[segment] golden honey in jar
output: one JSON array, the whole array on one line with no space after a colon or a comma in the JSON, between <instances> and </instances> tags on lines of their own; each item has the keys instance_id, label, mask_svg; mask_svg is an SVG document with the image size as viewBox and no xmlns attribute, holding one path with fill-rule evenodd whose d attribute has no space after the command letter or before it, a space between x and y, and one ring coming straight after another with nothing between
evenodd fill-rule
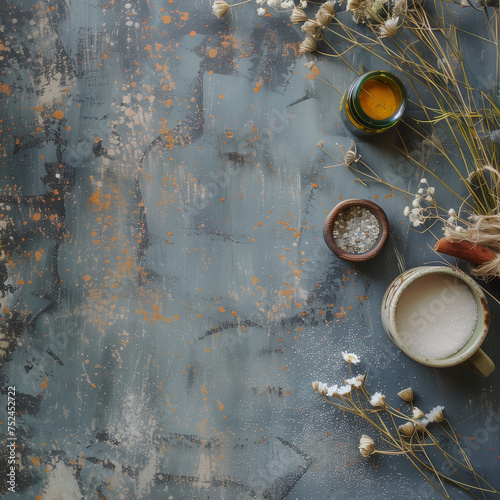
<instances>
[{"instance_id":1,"label":"golden honey in jar","mask_svg":"<svg viewBox=\"0 0 500 500\"><path fill-rule=\"evenodd\" d=\"M397 123L403 114L407 102L406 89L399 78L387 71L371 71L356 78L350 85L343 99L342 108L348 120L349 127L354 133L377 134L385 132Z\"/></svg>"}]
</instances>

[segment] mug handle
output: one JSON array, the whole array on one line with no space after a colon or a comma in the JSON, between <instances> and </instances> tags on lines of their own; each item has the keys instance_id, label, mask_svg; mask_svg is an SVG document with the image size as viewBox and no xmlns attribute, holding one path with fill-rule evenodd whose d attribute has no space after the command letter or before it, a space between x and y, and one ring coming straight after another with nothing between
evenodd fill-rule
<instances>
[{"instance_id":1,"label":"mug handle","mask_svg":"<svg viewBox=\"0 0 500 500\"><path fill-rule=\"evenodd\" d=\"M494 363L482 349L478 349L465 363L471 370L480 375L484 377L488 376L492 373L495 368Z\"/></svg>"}]
</instances>

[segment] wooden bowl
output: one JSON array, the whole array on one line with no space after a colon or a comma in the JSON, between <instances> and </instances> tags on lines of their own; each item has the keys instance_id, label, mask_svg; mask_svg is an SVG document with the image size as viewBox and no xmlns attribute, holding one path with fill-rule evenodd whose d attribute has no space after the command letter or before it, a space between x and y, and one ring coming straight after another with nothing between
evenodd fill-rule
<instances>
[{"instance_id":1,"label":"wooden bowl","mask_svg":"<svg viewBox=\"0 0 500 500\"><path fill-rule=\"evenodd\" d=\"M370 200L360 199L349 199L341 202L328 214L323 227L323 236L327 245L334 254L345 260L353 262L363 262L373 258L381 251L387 240L389 232L389 226L385 212L376 204ZM361 253L351 253L344 250L338 246L333 235L334 224L341 212L352 207L361 207L369 210L378 220L380 230L377 241L366 251Z\"/></svg>"}]
</instances>

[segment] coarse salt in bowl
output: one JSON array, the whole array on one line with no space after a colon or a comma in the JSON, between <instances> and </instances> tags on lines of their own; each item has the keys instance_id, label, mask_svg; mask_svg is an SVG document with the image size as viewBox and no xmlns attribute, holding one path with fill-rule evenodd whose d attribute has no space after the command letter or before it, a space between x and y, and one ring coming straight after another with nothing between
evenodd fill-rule
<instances>
[{"instance_id":1,"label":"coarse salt in bowl","mask_svg":"<svg viewBox=\"0 0 500 500\"><path fill-rule=\"evenodd\" d=\"M323 236L328 247L339 257L345 260L355 262L364 262L376 256L381 250L385 244L389 233L388 221L384 211L376 204L370 200L358 199L348 199L338 204L328 215L323 226Z\"/></svg>"}]
</instances>

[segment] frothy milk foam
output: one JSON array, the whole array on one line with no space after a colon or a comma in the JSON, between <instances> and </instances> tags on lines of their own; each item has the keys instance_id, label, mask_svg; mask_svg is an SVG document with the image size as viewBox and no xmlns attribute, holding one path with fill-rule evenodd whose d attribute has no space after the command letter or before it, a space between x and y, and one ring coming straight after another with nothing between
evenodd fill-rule
<instances>
[{"instance_id":1,"label":"frothy milk foam","mask_svg":"<svg viewBox=\"0 0 500 500\"><path fill-rule=\"evenodd\" d=\"M401 295L397 306L396 317L396 324L400 337L405 345L415 353L424 358L431 359L444 359L458 352L467 342L474 332L478 317L477 307L473 294L467 285L461 280L444 273L427 274L411 283Z\"/></svg>"}]
</instances>

